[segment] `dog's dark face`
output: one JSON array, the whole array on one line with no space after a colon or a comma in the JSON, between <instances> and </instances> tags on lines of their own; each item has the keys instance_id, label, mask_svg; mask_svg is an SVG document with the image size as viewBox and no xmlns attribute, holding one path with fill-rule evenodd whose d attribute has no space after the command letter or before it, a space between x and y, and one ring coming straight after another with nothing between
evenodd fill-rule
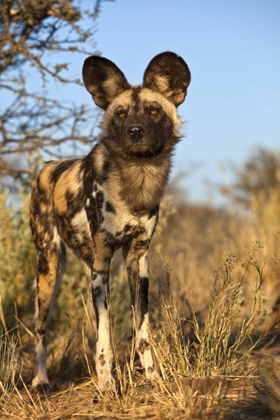
<instances>
[{"instance_id":1,"label":"dog's dark face","mask_svg":"<svg viewBox=\"0 0 280 420\"><path fill-rule=\"evenodd\" d=\"M106 134L115 145L116 153L119 148L128 156L143 157L151 157L160 154L165 146L165 142L177 136L174 127L173 105L161 95L146 88L138 87L133 87L118 96L109 107L104 116L103 125ZM175 123L179 127L180 121L177 116Z\"/></svg>"},{"instance_id":2,"label":"dog's dark face","mask_svg":"<svg viewBox=\"0 0 280 420\"><path fill-rule=\"evenodd\" d=\"M181 123L177 113L176 107L184 101L187 88L190 82L190 73L187 65L182 58L173 53L169 52L157 55L150 63L145 72L143 86L130 86L122 72L109 60L99 57L93 56L84 61L83 76L86 87L92 95L96 104L105 110L102 125L104 137L108 138L107 145L113 149L116 154L121 154L128 157L147 158L159 155L163 150L172 148L179 138L178 129Z\"/></svg>"}]
</instances>

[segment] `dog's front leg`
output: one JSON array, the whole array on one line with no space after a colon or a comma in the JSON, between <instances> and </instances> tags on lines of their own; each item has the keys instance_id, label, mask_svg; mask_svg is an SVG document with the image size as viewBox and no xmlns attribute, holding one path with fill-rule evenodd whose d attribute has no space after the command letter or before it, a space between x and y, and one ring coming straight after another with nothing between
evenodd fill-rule
<instances>
[{"instance_id":1,"label":"dog's front leg","mask_svg":"<svg viewBox=\"0 0 280 420\"><path fill-rule=\"evenodd\" d=\"M127 265L128 277L131 295L132 304L135 316L136 332L136 349L140 359L141 364L144 370L146 377L153 380L158 378L158 374L156 370L152 354L150 341L149 338L149 323L148 300L148 291L149 287L147 254L148 252L149 241L138 238L134 242L133 240L129 248L124 249L124 255Z\"/></svg>"},{"instance_id":2,"label":"dog's front leg","mask_svg":"<svg viewBox=\"0 0 280 420\"><path fill-rule=\"evenodd\" d=\"M96 341L95 363L98 381L98 383L100 390L107 390L114 389L114 380L111 372L113 355L110 334L110 327L108 307L109 289L109 272L111 259L113 254L113 250L107 246L102 234L101 232L95 236L96 256L95 257L91 274L91 283L92 297L95 314L97 334Z\"/></svg>"}]
</instances>

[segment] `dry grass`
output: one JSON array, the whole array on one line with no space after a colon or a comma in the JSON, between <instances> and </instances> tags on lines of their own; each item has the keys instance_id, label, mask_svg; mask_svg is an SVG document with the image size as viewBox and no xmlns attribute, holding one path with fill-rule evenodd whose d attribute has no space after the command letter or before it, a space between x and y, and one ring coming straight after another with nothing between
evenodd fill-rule
<instances>
[{"instance_id":1,"label":"dry grass","mask_svg":"<svg viewBox=\"0 0 280 420\"><path fill-rule=\"evenodd\" d=\"M5 402L1 408L2 418L17 419L46 419L50 420L61 419L134 419L142 418L157 419L184 418L202 419L206 418L222 419L231 409L234 414L235 402L249 405L249 398L244 396L245 392L250 393L253 402L253 393L257 395L252 385L244 383L226 384L227 392L222 392L223 382L212 385L207 392L200 391L198 384L184 383L180 382L171 388L166 386L160 385L156 388L144 382L138 382L136 390L124 399L105 396L103 400L97 403L92 401L95 390L94 384L89 381L74 387L46 398L38 395L33 395L28 391L8 395ZM238 386L243 389L235 392ZM208 388L210 384L205 384Z\"/></svg>"},{"instance_id":2,"label":"dry grass","mask_svg":"<svg viewBox=\"0 0 280 420\"><path fill-rule=\"evenodd\" d=\"M279 414L279 399L280 393L279 380L275 376L276 371L273 365L274 375L266 373L261 382L255 377L216 377L208 378L163 380L156 384L151 384L134 371L133 378L133 386L128 385L122 395L105 395L99 400L92 400L96 393L96 385L94 380L88 379L79 384L73 384L65 390L56 392L48 397L36 394L25 385L21 390L16 389L12 392L5 392L0 402L0 419L46 419L50 420L61 419L169 419L173 418L192 419L261 419L269 419L276 418Z\"/></svg>"},{"instance_id":3,"label":"dry grass","mask_svg":"<svg viewBox=\"0 0 280 420\"><path fill-rule=\"evenodd\" d=\"M16 368L16 342L13 337L5 337L0 330L0 399L5 392L10 392L14 389Z\"/></svg>"}]
</instances>

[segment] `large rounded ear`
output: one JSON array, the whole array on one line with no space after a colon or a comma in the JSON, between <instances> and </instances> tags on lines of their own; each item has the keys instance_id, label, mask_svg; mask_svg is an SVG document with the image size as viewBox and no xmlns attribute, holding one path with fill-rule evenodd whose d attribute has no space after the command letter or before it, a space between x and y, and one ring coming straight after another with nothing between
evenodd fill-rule
<instances>
[{"instance_id":1,"label":"large rounded ear","mask_svg":"<svg viewBox=\"0 0 280 420\"><path fill-rule=\"evenodd\" d=\"M82 73L83 75L83 80L87 90L90 92L96 105L104 109L106 109L115 97L124 91L130 88L130 86L121 70L111 61L105 58L98 56L90 56L85 60Z\"/></svg>"},{"instance_id":2,"label":"large rounded ear","mask_svg":"<svg viewBox=\"0 0 280 420\"><path fill-rule=\"evenodd\" d=\"M191 74L188 66L182 58L173 52L164 52L154 57L149 64L144 74L143 87L159 92L172 102L175 106L179 106L184 100L187 93L187 87L189 86L191 78Z\"/></svg>"}]
</instances>

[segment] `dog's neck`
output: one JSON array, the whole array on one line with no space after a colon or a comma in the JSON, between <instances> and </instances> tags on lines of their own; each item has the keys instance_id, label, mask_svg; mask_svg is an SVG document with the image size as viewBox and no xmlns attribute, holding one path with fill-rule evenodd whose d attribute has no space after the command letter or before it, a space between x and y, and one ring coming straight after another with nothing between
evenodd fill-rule
<instances>
[{"instance_id":1,"label":"dog's neck","mask_svg":"<svg viewBox=\"0 0 280 420\"><path fill-rule=\"evenodd\" d=\"M94 148L95 152L90 154L94 160L94 166L99 168L99 172L98 177L110 195L117 195L125 203L132 213L141 212L148 212L158 205L163 194L169 175L171 167L172 150L166 151L157 156L149 158L139 158L112 154L112 152L105 142L101 142Z\"/></svg>"}]
</instances>

